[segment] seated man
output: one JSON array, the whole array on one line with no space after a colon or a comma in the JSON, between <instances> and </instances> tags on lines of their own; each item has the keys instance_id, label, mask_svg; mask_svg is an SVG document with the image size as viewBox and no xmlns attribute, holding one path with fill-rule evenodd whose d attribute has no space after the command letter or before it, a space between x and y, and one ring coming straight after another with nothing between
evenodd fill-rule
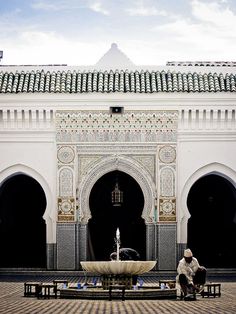
<instances>
[{"instance_id":1,"label":"seated man","mask_svg":"<svg viewBox=\"0 0 236 314\"><path fill-rule=\"evenodd\" d=\"M203 290L206 279L206 269L203 267L199 265L198 260L194 257L193 256L192 252L189 248L184 251L184 256L180 261L177 270L178 275L176 279L179 283L183 292L186 301L189 297L189 296L193 295L197 292L199 293Z\"/></svg>"}]
</instances>

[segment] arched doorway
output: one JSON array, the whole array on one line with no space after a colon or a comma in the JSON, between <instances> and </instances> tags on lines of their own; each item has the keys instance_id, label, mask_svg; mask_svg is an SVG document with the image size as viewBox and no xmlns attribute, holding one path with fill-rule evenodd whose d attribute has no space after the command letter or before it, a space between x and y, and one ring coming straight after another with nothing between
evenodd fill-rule
<instances>
[{"instance_id":1,"label":"arched doorway","mask_svg":"<svg viewBox=\"0 0 236 314\"><path fill-rule=\"evenodd\" d=\"M211 174L202 177L194 183L189 192L187 200L187 205L191 216L188 222L188 245L192 250L201 263L208 267L220 267L224 268L236 266L236 191L233 185L228 180L221 176L215 174Z\"/></svg>"},{"instance_id":2,"label":"arched doorway","mask_svg":"<svg viewBox=\"0 0 236 314\"><path fill-rule=\"evenodd\" d=\"M146 259L146 230L144 221L141 217L144 205L144 197L141 189L138 183L129 175L120 171L112 171L102 176L94 185L90 193L89 204L92 217L89 221L89 259L94 260L109 260L110 253L114 250L114 240L117 227L120 229L121 237L121 247L130 247L136 250L140 253L142 259ZM111 193L115 186L117 179L118 181L120 190L123 192L123 203L119 206L113 206L111 199Z\"/></svg>"},{"instance_id":3,"label":"arched doorway","mask_svg":"<svg viewBox=\"0 0 236 314\"><path fill-rule=\"evenodd\" d=\"M15 267L22 268L46 268L46 227L44 219L42 217L46 208L46 199L44 191L38 182L31 177L23 174L17 174L12 176L3 183L0 189L0 253L1 251L0 267L4 267L11 268Z\"/></svg>"}]
</instances>

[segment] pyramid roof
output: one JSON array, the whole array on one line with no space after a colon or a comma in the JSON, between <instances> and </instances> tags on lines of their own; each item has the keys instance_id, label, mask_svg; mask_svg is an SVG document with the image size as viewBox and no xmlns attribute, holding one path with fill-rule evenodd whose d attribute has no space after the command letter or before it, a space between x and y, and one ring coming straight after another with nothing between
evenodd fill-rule
<instances>
[{"instance_id":1,"label":"pyramid roof","mask_svg":"<svg viewBox=\"0 0 236 314\"><path fill-rule=\"evenodd\" d=\"M99 60L95 65L97 69L110 69L108 70L115 69L127 69L134 66L134 63L119 49L117 44L116 43L112 43L110 48Z\"/></svg>"}]
</instances>

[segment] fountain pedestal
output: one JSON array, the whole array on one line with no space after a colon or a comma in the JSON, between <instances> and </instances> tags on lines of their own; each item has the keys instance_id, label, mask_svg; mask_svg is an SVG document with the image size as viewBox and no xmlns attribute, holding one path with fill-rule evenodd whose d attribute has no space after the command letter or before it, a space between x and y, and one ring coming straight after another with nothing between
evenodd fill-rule
<instances>
[{"instance_id":1,"label":"fountain pedestal","mask_svg":"<svg viewBox=\"0 0 236 314\"><path fill-rule=\"evenodd\" d=\"M103 289L107 290L110 286L115 285L124 285L125 287L125 289L131 289L133 285L135 285L137 282L137 275L127 275L129 274L123 275L114 275L110 274L112 275L102 275L102 285Z\"/></svg>"}]
</instances>

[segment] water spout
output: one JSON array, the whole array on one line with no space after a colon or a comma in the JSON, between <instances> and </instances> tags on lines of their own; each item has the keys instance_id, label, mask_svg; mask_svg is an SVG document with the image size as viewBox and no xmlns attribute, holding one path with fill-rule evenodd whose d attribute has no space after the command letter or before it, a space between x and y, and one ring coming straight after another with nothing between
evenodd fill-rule
<instances>
[{"instance_id":1,"label":"water spout","mask_svg":"<svg viewBox=\"0 0 236 314\"><path fill-rule=\"evenodd\" d=\"M117 228L116 233L116 240L115 238L116 245L116 252L117 253L116 256L117 254L116 259L117 261L121 260L119 258L120 244L120 233L119 228Z\"/></svg>"}]
</instances>

